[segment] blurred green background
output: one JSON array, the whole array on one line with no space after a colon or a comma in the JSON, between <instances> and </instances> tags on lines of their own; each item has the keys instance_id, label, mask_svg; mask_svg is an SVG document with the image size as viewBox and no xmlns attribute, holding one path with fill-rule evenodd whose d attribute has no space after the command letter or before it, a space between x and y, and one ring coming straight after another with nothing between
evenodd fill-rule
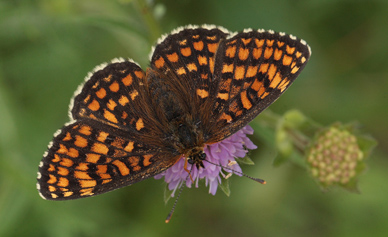
<instances>
[{"instance_id":1,"label":"blurred green background","mask_svg":"<svg viewBox=\"0 0 388 237\"><path fill-rule=\"evenodd\" d=\"M147 3L143 1L63 0L17 0L0 0L0 236L237 236L388 236L388 160L388 105L388 4L387 0L355 1L282 0L264 1L204 0L158 1ZM252 138L259 147L251 156L256 165L243 167L244 173L266 179L268 185L259 185L247 179L234 176L231 180L231 197L226 197L220 190L216 196L208 195L208 188L184 189L172 221L165 225L164 220L172 205L171 200L166 206L163 201L164 183L160 180L150 179L126 188L91 198L62 202L46 201L40 198L35 186L38 164L54 132L68 121L67 108L74 91L92 67L117 57L132 58L146 68L151 47L160 35L182 25L205 23L220 25L232 31L238 31L248 27L269 29L291 33L306 40L312 48L312 57L297 81L270 109L278 114L295 108L322 124L330 124L336 121L348 122L358 120L363 126L363 130L376 138L380 144L367 162L368 170L361 176L359 184L361 194L350 193L338 188L324 194L306 171L289 163L279 167L271 166L277 151L274 146L255 137Z\"/></svg>"}]
</instances>

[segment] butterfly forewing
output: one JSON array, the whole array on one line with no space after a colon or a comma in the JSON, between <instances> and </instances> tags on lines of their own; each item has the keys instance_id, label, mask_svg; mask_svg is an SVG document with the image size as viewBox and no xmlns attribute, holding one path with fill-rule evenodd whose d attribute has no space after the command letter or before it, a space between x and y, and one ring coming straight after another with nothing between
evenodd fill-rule
<instances>
[{"instance_id":1,"label":"butterfly forewing","mask_svg":"<svg viewBox=\"0 0 388 237\"><path fill-rule=\"evenodd\" d=\"M212 135L210 142L220 141L236 132L243 127L278 98L292 83L306 64L310 56L310 52L309 48L304 41L283 33L279 33L264 31L256 31L250 30L239 33L220 44L216 57L215 69L214 74L216 89L213 93L214 99L211 118L216 125L213 125Z\"/></svg>"}]
</instances>

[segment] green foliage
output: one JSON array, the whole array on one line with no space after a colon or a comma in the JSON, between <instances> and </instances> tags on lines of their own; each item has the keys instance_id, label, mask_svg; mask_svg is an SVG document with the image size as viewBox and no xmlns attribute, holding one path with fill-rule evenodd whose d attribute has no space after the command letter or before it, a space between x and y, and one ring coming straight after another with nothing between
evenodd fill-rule
<instances>
[{"instance_id":1,"label":"green foliage","mask_svg":"<svg viewBox=\"0 0 388 237\"><path fill-rule=\"evenodd\" d=\"M238 1L229 0L221 1L126 1L87 0L83 1L58 0L16 1L2 0L0 6L0 236L176 236L180 235L191 236L285 236L385 236L388 231L386 224L388 218L387 185L388 130L386 102L386 89L388 85L388 32L386 28L388 3L381 1L358 2L354 1L258 1L254 0ZM291 33L306 40L312 48L313 53L310 61L295 83L270 109L276 113L266 111L251 123L256 132L252 138L258 147L250 156L255 166L242 165L243 171L249 175L266 179L268 183L264 186L233 175L224 186L233 192L229 195L209 195L204 187L183 190L173 218L167 226L164 222L173 202L163 205L163 181L151 179L129 187L96 197L64 202L46 201L40 198L35 187L37 167L54 132L67 121L67 106L74 91L93 67L117 57L133 58L145 69L148 65L148 54L159 36L179 26L189 24L213 23L234 31L250 28L262 28ZM340 190L323 194L311 179L303 161L303 149L318 127L311 119L325 125L338 121L358 120L363 126L362 131L372 134L380 142L374 153L370 152L377 142L369 136L356 134L359 148L372 159L367 160L367 170L359 179L360 194L353 194ZM275 168L271 165L278 153L275 164L282 165ZM293 107L304 113L292 111L284 113ZM201 226L200 230L189 226Z\"/></svg>"},{"instance_id":2,"label":"green foliage","mask_svg":"<svg viewBox=\"0 0 388 237\"><path fill-rule=\"evenodd\" d=\"M222 179L221 181L221 185L220 183L219 187L224 193L227 197L229 197L231 193L230 186L230 184L229 179Z\"/></svg>"}]
</instances>

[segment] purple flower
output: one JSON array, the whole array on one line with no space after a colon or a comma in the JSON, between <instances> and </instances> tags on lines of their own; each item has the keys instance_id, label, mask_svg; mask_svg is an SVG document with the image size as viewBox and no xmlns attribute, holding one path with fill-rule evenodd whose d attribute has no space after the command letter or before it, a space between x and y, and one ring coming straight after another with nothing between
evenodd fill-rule
<instances>
[{"instance_id":1,"label":"purple flower","mask_svg":"<svg viewBox=\"0 0 388 237\"><path fill-rule=\"evenodd\" d=\"M253 129L248 125L243 128L231 136L217 143L205 146L204 151L206 154L206 159L202 164L206 167L197 169L198 168L187 163L187 169L191 171L191 175L195 185L198 189L198 183L200 179L205 179L205 185L209 187L209 193L215 195L219 184L221 183L221 176L225 178L227 174L225 173L232 173L232 171L212 164L205 161L207 160L211 162L231 169L238 172L242 172L240 166L235 162L235 158L244 158L249 149L255 149L257 148L247 136L247 134L253 134ZM174 196L175 191L185 182L187 187L191 188L193 183L189 176L187 171L184 171L185 157L182 157L175 165L162 173L155 176L155 179L160 179L164 176L165 181L168 185L169 190L173 190L171 196ZM240 173L234 173L240 176Z\"/></svg>"}]
</instances>

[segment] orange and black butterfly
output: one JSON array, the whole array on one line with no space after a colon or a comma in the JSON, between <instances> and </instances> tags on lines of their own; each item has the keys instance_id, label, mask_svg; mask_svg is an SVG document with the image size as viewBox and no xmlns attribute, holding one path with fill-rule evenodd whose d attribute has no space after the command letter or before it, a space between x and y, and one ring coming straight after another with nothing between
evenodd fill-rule
<instances>
[{"instance_id":1,"label":"orange and black butterfly","mask_svg":"<svg viewBox=\"0 0 388 237\"><path fill-rule=\"evenodd\" d=\"M310 49L306 42L291 35L269 31L248 29L238 33L231 33L220 27L205 25L201 27L191 26L178 29L160 39L151 55L151 66L144 71L134 61L117 59L108 64L99 65L88 76L84 84L80 86L71 102L69 114L71 121L55 133L53 140L39 165L37 188L43 198L54 200L76 199L100 194L138 182L161 173L175 164L182 156L186 157L187 162L201 168L206 157L204 150L205 145L219 142L237 132L277 99L293 82L307 63L311 53Z\"/></svg>"}]
</instances>

